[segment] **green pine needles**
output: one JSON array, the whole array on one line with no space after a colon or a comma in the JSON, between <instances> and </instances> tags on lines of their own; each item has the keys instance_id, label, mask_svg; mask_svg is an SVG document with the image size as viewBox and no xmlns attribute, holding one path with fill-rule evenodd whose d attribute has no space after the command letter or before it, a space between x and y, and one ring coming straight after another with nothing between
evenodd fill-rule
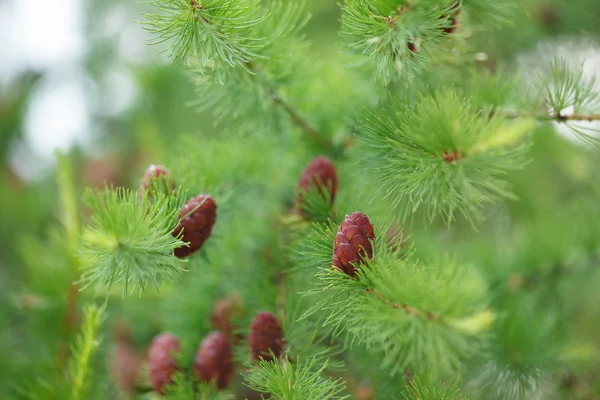
<instances>
[{"instance_id":1,"label":"green pine needles","mask_svg":"<svg viewBox=\"0 0 600 400\"><path fill-rule=\"evenodd\" d=\"M146 14L145 28L156 34L155 43L160 43L172 39L173 43L170 52L171 58L184 58L189 55L198 57L201 66L214 70L220 70L239 66L247 62L257 55L253 51L259 38L254 38L250 35L252 27L263 21L268 15L259 15L258 0L226 1L207 0L203 2L180 0L157 0L153 5L162 13L158 14Z\"/></svg>"},{"instance_id":2,"label":"green pine needles","mask_svg":"<svg viewBox=\"0 0 600 400\"><path fill-rule=\"evenodd\" d=\"M148 194L126 189L106 189L99 193L88 191L86 195L86 202L92 214L92 224L86 228L82 235L83 243L82 257L83 263L81 281L86 287L92 284L109 288L113 285L121 285L123 297L136 291L143 292L149 285L158 289L163 281L173 281L177 275L184 271L184 262L174 256L173 250L186 244L173 235L183 201L180 197L155 194L150 198Z\"/></svg>"},{"instance_id":3,"label":"green pine needles","mask_svg":"<svg viewBox=\"0 0 600 400\"><path fill-rule=\"evenodd\" d=\"M327 362L318 362L314 358L307 361L298 359L293 361L271 362L261 360L259 364L251 369L246 376L250 388L261 393L265 393L268 397L283 400L312 399L335 400L349 399L348 395L343 395L344 386L342 381L323 377L322 373L327 369Z\"/></svg>"},{"instance_id":4,"label":"green pine needles","mask_svg":"<svg viewBox=\"0 0 600 400\"><path fill-rule=\"evenodd\" d=\"M148 124L165 130L147 144L145 106L134 111L145 127L132 140L144 164L130 163L129 179L151 163L138 188L114 187L85 191L81 208L71 157L60 156L58 174L61 222L41 241L37 229L18 242L28 286L6 282L11 295L0 299L1 324L6 319L9 356L19 373L0 366L0 376L44 376L33 386L17 381L27 399L128 399L215 400L259 398L265 400L383 399L388 400L478 400L597 399L600 386L598 271L600 240L598 124L600 120L599 82L583 67L554 56L519 74L514 48L529 51L509 25L514 22L524 34L544 36L570 8L562 5L554 21L535 0L343 0L335 11L324 2L269 0L151 0L143 25L191 80L177 96L202 115L179 124L181 108L176 104L165 114L148 115ZM309 8L339 12L319 16L340 22L331 29L309 21ZM126 296L154 288L152 295L119 302L111 294ZM107 298L106 307L79 306L99 295ZM509 33L510 46L499 46L495 37ZM15 263L0 258L0 275ZM537 18L536 26L525 26L529 13ZM101 343L110 344L111 352L98 351ZM95 356L110 352L110 363Z\"/></svg>"},{"instance_id":5,"label":"green pine needles","mask_svg":"<svg viewBox=\"0 0 600 400\"><path fill-rule=\"evenodd\" d=\"M396 374L411 366L429 366L437 370L460 370L463 361L471 358L481 351L481 334L489 330L495 316L487 308L487 288L485 282L471 266L458 264L446 257L428 262L418 262L410 254L410 250L399 251L402 245L397 238L385 236L386 229L378 235L375 245L377 251L373 259L361 267L356 279L331 268L331 247L319 244L332 243L337 229L320 229L313 232L300 247L300 257L309 260L305 266L312 269L319 265L321 271L316 274L315 288L305 294L310 297L318 296L314 305L301 318L316 317L321 319L322 325L331 331L333 335L348 334L347 346L359 341L381 356L380 367L391 374Z\"/></svg>"},{"instance_id":6,"label":"green pine needles","mask_svg":"<svg viewBox=\"0 0 600 400\"><path fill-rule=\"evenodd\" d=\"M483 219L481 211L484 204L496 201L500 198L514 198L502 177L506 172L524 167L526 146L520 144L522 136L528 133L532 125L518 126L518 133L503 124L502 119L489 116L472 106L467 99L450 89L441 89L432 96L427 95L417 98L414 103L404 102L393 103L391 116L383 112L372 115L362 122L361 140L373 151L369 166L380 177L384 194L392 199L394 205L403 207L404 216L412 215L420 205L425 205L430 220L440 214L449 224L459 213L475 224Z\"/></svg>"}]
</instances>

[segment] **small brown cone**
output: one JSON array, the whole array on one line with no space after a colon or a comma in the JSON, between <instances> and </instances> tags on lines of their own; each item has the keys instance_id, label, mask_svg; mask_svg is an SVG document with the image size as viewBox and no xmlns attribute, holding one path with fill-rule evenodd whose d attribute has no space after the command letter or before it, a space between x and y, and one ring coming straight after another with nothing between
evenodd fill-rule
<instances>
[{"instance_id":1,"label":"small brown cone","mask_svg":"<svg viewBox=\"0 0 600 400\"><path fill-rule=\"evenodd\" d=\"M172 379L178 368L175 357L175 354L180 352L180 344L178 339L171 333L164 333L155 337L150 346L148 356L151 383L155 390L160 394L164 394L164 387L172 382Z\"/></svg>"},{"instance_id":2,"label":"small brown cone","mask_svg":"<svg viewBox=\"0 0 600 400\"><path fill-rule=\"evenodd\" d=\"M267 361L271 361L275 358L279 358L283 351L283 333L280 325L275 315L269 312L261 312L255 316L250 326L248 338L252 359L257 360L263 359Z\"/></svg>"},{"instance_id":3,"label":"small brown cone","mask_svg":"<svg viewBox=\"0 0 600 400\"><path fill-rule=\"evenodd\" d=\"M296 193L296 204L301 208L305 201L305 196L316 189L321 195L330 199L331 204L333 204L338 188L338 180L336 168L328 157L320 156L312 160L303 171L299 181Z\"/></svg>"},{"instance_id":4,"label":"small brown cone","mask_svg":"<svg viewBox=\"0 0 600 400\"><path fill-rule=\"evenodd\" d=\"M185 204L180 213L181 222L178 227L174 230L173 235L178 237L183 230L182 240L189 243L189 246L185 246L175 249L174 253L177 257L182 258L192 255L201 248L210 236L217 217L217 206L213 199L210 195L200 195L191 199Z\"/></svg>"},{"instance_id":5,"label":"small brown cone","mask_svg":"<svg viewBox=\"0 0 600 400\"><path fill-rule=\"evenodd\" d=\"M196 354L194 365L195 374L198 380L207 383L214 382L219 389L226 389L232 381L234 369L231 341L228 335L221 332L212 332L204 338Z\"/></svg>"},{"instance_id":6,"label":"small brown cone","mask_svg":"<svg viewBox=\"0 0 600 400\"><path fill-rule=\"evenodd\" d=\"M232 294L217 301L212 309L210 319L213 329L226 333L236 342L238 342L242 335L235 335L235 331L239 328L231 321L239 316L242 310L242 305L239 296Z\"/></svg>"},{"instance_id":7,"label":"small brown cone","mask_svg":"<svg viewBox=\"0 0 600 400\"><path fill-rule=\"evenodd\" d=\"M139 193L140 198L144 192L148 192L150 196L154 193L161 193L168 195L172 193L176 190L174 181L170 174L169 170L164 166L160 165L150 165L144 174L140 183Z\"/></svg>"},{"instance_id":8,"label":"small brown cone","mask_svg":"<svg viewBox=\"0 0 600 400\"><path fill-rule=\"evenodd\" d=\"M354 276L356 272L355 266L363 262L363 259L372 259L373 255L373 246L375 238L374 228L365 214L356 212L346 216L338 231L334 244L332 262L333 266L351 276Z\"/></svg>"},{"instance_id":9,"label":"small brown cone","mask_svg":"<svg viewBox=\"0 0 600 400\"><path fill-rule=\"evenodd\" d=\"M111 349L110 358L110 370L113 376L115 382L120 391L128 395L133 394L136 382L138 378L140 367L140 358L134 347L129 328L125 323L120 323L115 327L114 338L114 343Z\"/></svg>"}]
</instances>

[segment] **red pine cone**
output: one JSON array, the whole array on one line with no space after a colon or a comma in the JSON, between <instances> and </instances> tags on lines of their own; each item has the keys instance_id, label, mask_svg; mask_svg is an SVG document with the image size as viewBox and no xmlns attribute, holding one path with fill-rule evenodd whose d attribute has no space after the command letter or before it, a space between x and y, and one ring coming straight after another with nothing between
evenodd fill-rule
<instances>
[{"instance_id":1,"label":"red pine cone","mask_svg":"<svg viewBox=\"0 0 600 400\"><path fill-rule=\"evenodd\" d=\"M248 341L253 360L258 360L261 358L267 361L271 361L281 355L283 350L283 333L280 325L275 315L269 312L261 312L255 316L250 326Z\"/></svg>"},{"instance_id":2,"label":"red pine cone","mask_svg":"<svg viewBox=\"0 0 600 400\"><path fill-rule=\"evenodd\" d=\"M329 158L323 156L319 156L312 160L303 171L300 179L298 183L297 195L296 196L298 204L302 204L304 195L316 188L324 197L328 191L328 194L333 204L338 187L338 181L336 169Z\"/></svg>"},{"instance_id":3,"label":"red pine cone","mask_svg":"<svg viewBox=\"0 0 600 400\"><path fill-rule=\"evenodd\" d=\"M234 367L230 340L227 334L220 332L212 332L204 338L196 354L194 365L195 373L198 380L208 383L214 382L219 389L225 389L231 382L233 377Z\"/></svg>"},{"instance_id":4,"label":"red pine cone","mask_svg":"<svg viewBox=\"0 0 600 400\"><path fill-rule=\"evenodd\" d=\"M167 194L167 195L176 191L175 183L166 167L161 165L150 165L142 177L139 190L140 196L145 190L150 194L157 192Z\"/></svg>"},{"instance_id":5,"label":"red pine cone","mask_svg":"<svg viewBox=\"0 0 600 400\"><path fill-rule=\"evenodd\" d=\"M178 227L174 230L173 235L178 237L183 230L182 240L190 245L175 249L174 253L177 257L182 258L189 256L199 250L210 236L214 225L216 221L216 216L217 206L210 195L200 195L191 199L185 204L180 213L180 217L181 221Z\"/></svg>"},{"instance_id":6,"label":"red pine cone","mask_svg":"<svg viewBox=\"0 0 600 400\"><path fill-rule=\"evenodd\" d=\"M210 319L212 327L216 330L227 333L231 337L233 337L233 333L238 328L232 323L232 319L236 318L240 314L242 307L239 296L234 295L231 295L216 302L211 312Z\"/></svg>"},{"instance_id":7,"label":"red pine cone","mask_svg":"<svg viewBox=\"0 0 600 400\"><path fill-rule=\"evenodd\" d=\"M373 255L373 242L375 238L374 228L365 214L356 212L346 216L337 233L334 245L332 261L334 267L342 271L351 276L355 276L356 270L355 265L359 264L366 258L372 259Z\"/></svg>"},{"instance_id":8,"label":"red pine cone","mask_svg":"<svg viewBox=\"0 0 600 400\"><path fill-rule=\"evenodd\" d=\"M138 378L141 360L134 346L133 341L129 327L123 322L119 322L114 331L114 342L112 346L109 359L111 372L116 385L123 393L130 395L134 392L136 382Z\"/></svg>"},{"instance_id":9,"label":"red pine cone","mask_svg":"<svg viewBox=\"0 0 600 400\"><path fill-rule=\"evenodd\" d=\"M172 382L173 376L178 369L174 354L180 352L180 344L178 339L171 333L164 333L155 337L150 346L148 358L150 371L150 378L153 386L158 393L163 394L164 387Z\"/></svg>"}]
</instances>

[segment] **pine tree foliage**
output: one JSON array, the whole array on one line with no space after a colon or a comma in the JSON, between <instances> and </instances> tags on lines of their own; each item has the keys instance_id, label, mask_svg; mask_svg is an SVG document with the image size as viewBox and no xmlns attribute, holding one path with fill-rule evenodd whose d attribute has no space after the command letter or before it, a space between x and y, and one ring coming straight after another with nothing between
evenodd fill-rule
<instances>
[{"instance_id":1,"label":"pine tree foliage","mask_svg":"<svg viewBox=\"0 0 600 400\"><path fill-rule=\"evenodd\" d=\"M474 109L468 100L451 90L442 90L433 95L419 98L412 104L407 102L396 102L391 117L381 113L373 115L362 123L363 135L361 139L370 147L376 150L372 163L374 172L380 176L385 194L392 197L393 205L404 203L404 216L413 213L422 203L428 208L427 213L431 219L440 214L450 223L460 213L473 223L482 220L481 207L502 197L514 197L501 177L509 171L524 167L526 147L521 144L521 137L529 132L532 125L506 126L501 119L482 117L480 110Z\"/></svg>"},{"instance_id":2,"label":"pine tree foliage","mask_svg":"<svg viewBox=\"0 0 600 400\"><path fill-rule=\"evenodd\" d=\"M151 199L147 193L141 195L131 190L106 188L103 192L96 194L88 190L86 195L87 203L92 213L92 224L82 234L83 244L82 256L85 262L81 279L86 286L93 283L109 288L114 284L122 285L123 297L136 291L143 292L149 285L158 289L163 281L173 281L177 275L184 270L183 262L173 255L173 249L187 245L172 234L177 223L182 202L179 197L158 194Z\"/></svg>"},{"instance_id":3,"label":"pine tree foliage","mask_svg":"<svg viewBox=\"0 0 600 400\"><path fill-rule=\"evenodd\" d=\"M348 395L343 395L344 386L342 381L323 377L323 373L327 367L327 362L317 364L315 359L304 360L298 359L293 362L288 361L278 362L261 360L258 366L251 369L247 375L248 385L251 389L267 394L266 398L286 400L305 399L347 399Z\"/></svg>"},{"instance_id":4,"label":"pine tree foliage","mask_svg":"<svg viewBox=\"0 0 600 400\"><path fill-rule=\"evenodd\" d=\"M415 376L403 391L402 398L406 400L468 400L468 398L461 394L460 387L457 381L443 382L435 382L432 374L425 374L423 380L420 376Z\"/></svg>"},{"instance_id":5,"label":"pine tree foliage","mask_svg":"<svg viewBox=\"0 0 600 400\"><path fill-rule=\"evenodd\" d=\"M17 240L25 285L0 282L10 295L0 298L0 351L10 350L11 369L0 367L15 383L5 392L26 398L218 400L245 398L247 389L263 399L296 400L346 399L457 400L595 399L600 385L597 288L600 283L600 228L597 128L600 111L599 83L580 66L559 58L537 71L534 81L497 61L505 55L480 40L493 28L498 36L530 10L532 2L517 0L344 0L340 5L340 30L344 52L321 58L303 34L310 18L303 2L274 0L151 0L142 25L187 75L196 93L190 107L201 113L193 131L159 140L151 162L167 165L178 190L151 194L126 187L86 190L80 207L72 158L61 156L58 163L59 223L45 235L30 232ZM222 390L198 380L194 373L196 350L206 335L219 328L212 317L219 301L234 298L239 308L226 316L235 366L233 383ZM183 261L172 253L186 243L174 235L184 202L199 194L210 194L218 205L218 217L207 246ZM368 215L376 230L371 252L355 265L355 276L332 267L338 231L345 215L359 211ZM156 334L169 331L177 337L182 349L175 357L177 372L162 396L149 389L146 348ZM283 330L281 354L273 361L249 361L249 323L264 310L274 314ZM313 191L298 201L298 180L308 161L321 154L331 158L340 182L335 195ZM99 344L110 341L100 326L105 314L111 319L112 343L134 367L112 359ZM106 376L134 376L124 389ZM81 306L100 294L108 300L106 306ZM352 248L362 232L354 226L346 239ZM555 133L566 129L581 140L573 143ZM145 130L135 139L150 148ZM138 179L138 166L128 172L131 183ZM22 385L31 375L41 376L34 384ZM216 128L203 119L211 112ZM118 300L136 292L146 296Z\"/></svg>"},{"instance_id":6,"label":"pine tree foliage","mask_svg":"<svg viewBox=\"0 0 600 400\"><path fill-rule=\"evenodd\" d=\"M232 400L234 397L226 393L218 391L212 384L198 383L188 374L181 372L176 374L173 380L173 384L167 387L164 398L168 400Z\"/></svg>"},{"instance_id":7,"label":"pine tree foliage","mask_svg":"<svg viewBox=\"0 0 600 400\"><path fill-rule=\"evenodd\" d=\"M38 377L36 383L28 385L27 389L22 391L23 398L30 399L46 399L61 398L70 400L93 399L101 399L103 394L96 369L95 357L101 343L100 326L103 321L105 306L100 307L89 303L83 310L83 318L80 332L71 346L69 359L65 368L50 373L51 378Z\"/></svg>"},{"instance_id":8,"label":"pine tree foliage","mask_svg":"<svg viewBox=\"0 0 600 400\"><path fill-rule=\"evenodd\" d=\"M575 119L566 124L569 130L582 140L594 145L598 145L599 129L589 125L593 118L586 118L585 115L592 115L600 113L600 94L597 90L598 84L595 76L591 78L584 76L583 66L572 67L563 59L556 59L551 63L549 73L540 75L536 88L545 105L549 110L549 118L564 123L571 119Z\"/></svg>"},{"instance_id":9,"label":"pine tree foliage","mask_svg":"<svg viewBox=\"0 0 600 400\"><path fill-rule=\"evenodd\" d=\"M494 318L492 313L486 309L486 285L473 268L443 258L424 265L414 260L401 257L382 240L376 247L380 251L373 260L362 267L357 279L353 279L344 273L331 269L331 248L317 247L321 243L332 243L336 231L330 229L317 231L324 240L316 241L313 235L309 243L301 246L302 256L312 259L307 264L314 268L320 266L317 275L316 288L306 294L323 296L304 314L304 319L316 313L322 315L322 324L336 334L349 333L349 346L355 341L363 343L381 356L381 367L390 373L395 374L409 367L418 371L425 366L435 366L441 370L460 370L462 361L474 357L481 349L481 343L477 337L488 329Z\"/></svg>"},{"instance_id":10,"label":"pine tree foliage","mask_svg":"<svg viewBox=\"0 0 600 400\"><path fill-rule=\"evenodd\" d=\"M355 0L345 0L342 5L342 34L348 38L349 47L374 62L377 67L377 77L381 77L386 84L395 79L400 71L418 68L421 61L437 58L449 43L443 41L448 35L447 30L453 30L459 12L473 17L490 26L498 26L510 21L510 16L516 5L516 1L511 0L493 1L482 0L462 1L451 0L399 1L379 0L375 1Z\"/></svg>"}]
</instances>

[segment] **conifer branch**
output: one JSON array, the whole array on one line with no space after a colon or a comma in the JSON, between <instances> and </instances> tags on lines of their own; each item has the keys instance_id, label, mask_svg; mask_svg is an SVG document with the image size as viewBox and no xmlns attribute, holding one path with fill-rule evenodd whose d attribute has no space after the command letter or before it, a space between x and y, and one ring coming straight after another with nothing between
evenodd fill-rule
<instances>
[{"instance_id":1,"label":"conifer branch","mask_svg":"<svg viewBox=\"0 0 600 400\"><path fill-rule=\"evenodd\" d=\"M98 332L102 319L104 309L93 306L88 306L84 311L84 320L81 334L77 339L75 346L73 348L73 356L70 362L69 367L71 378L71 400L86 399L86 388L89 387L89 379L92 374L90 370L91 359L98 347Z\"/></svg>"},{"instance_id":2,"label":"conifer branch","mask_svg":"<svg viewBox=\"0 0 600 400\"><path fill-rule=\"evenodd\" d=\"M328 140L309 123L300 113L297 109L276 92L272 92L272 98L274 102L282 107L290 116L292 121L307 135L316 143L320 144L323 148L328 149L332 148L332 143Z\"/></svg>"},{"instance_id":3,"label":"conifer branch","mask_svg":"<svg viewBox=\"0 0 600 400\"><path fill-rule=\"evenodd\" d=\"M70 265L69 264L71 277L69 287L67 291L65 310L62 319L62 337L55 355L54 360L56 365L62 365L68 356L68 341L71 335L76 328L77 324L77 304L79 296L79 291L75 284L79 278L80 274L79 269L80 263L75 255L79 249L80 243L80 223L79 208L75 188L75 183L72 165L70 158L62 154L57 153L58 163L57 180L59 191L63 214L62 223L65 231L66 241L68 245Z\"/></svg>"},{"instance_id":4,"label":"conifer branch","mask_svg":"<svg viewBox=\"0 0 600 400\"><path fill-rule=\"evenodd\" d=\"M540 121L554 121L558 122L579 121L586 121L591 122L596 121L600 121L600 114L575 114L567 115L559 113L543 114L536 114L522 113L514 111L506 111L500 110L492 113L496 115L506 118L514 119L519 118L534 118Z\"/></svg>"},{"instance_id":5,"label":"conifer branch","mask_svg":"<svg viewBox=\"0 0 600 400\"><path fill-rule=\"evenodd\" d=\"M173 281L176 275L184 271L185 260L181 260L174 255L174 250L187 244L173 235L184 198L179 191L177 196L157 193L150 198L147 192L139 193L125 189L107 189L97 194L92 191L86 192L86 201L92 212L92 224L82 233L83 249L81 253L83 265L82 282L86 287L95 284L109 288L114 284L122 285L123 298L137 290L141 293L151 284L158 290L163 281Z\"/></svg>"},{"instance_id":6,"label":"conifer branch","mask_svg":"<svg viewBox=\"0 0 600 400\"><path fill-rule=\"evenodd\" d=\"M273 84L267 84L271 99L272 99L275 104L281 107L290 117L292 122L314 141L316 143L327 149L331 148L332 144L329 140L325 139L321 132L317 131L306 119L297 108L292 105L289 101L284 98ZM251 74L256 75L260 74L260 70L254 62L249 61L246 64Z\"/></svg>"},{"instance_id":7,"label":"conifer branch","mask_svg":"<svg viewBox=\"0 0 600 400\"><path fill-rule=\"evenodd\" d=\"M314 358L308 361L298 360L292 364L287 359L282 362L269 362L262 359L257 366L253 366L247 375L245 384L253 390L263 393L268 393L275 398L282 400L313 399L332 400L348 399L349 395L343 395L344 383L341 379L335 380L322 376L328 365L327 361L319 362Z\"/></svg>"}]
</instances>

